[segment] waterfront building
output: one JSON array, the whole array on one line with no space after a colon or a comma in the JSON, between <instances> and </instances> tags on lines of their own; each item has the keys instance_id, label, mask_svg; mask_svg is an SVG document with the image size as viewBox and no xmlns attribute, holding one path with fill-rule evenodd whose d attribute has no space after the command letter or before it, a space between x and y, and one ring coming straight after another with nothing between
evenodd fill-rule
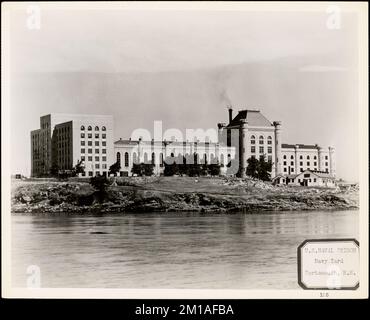
<instances>
[{"instance_id":1,"label":"waterfront building","mask_svg":"<svg viewBox=\"0 0 370 320\"><path fill-rule=\"evenodd\" d=\"M306 186L325 187L332 188L336 187L336 181L334 176L327 172L322 171L310 170L307 169L297 174L290 174L286 175L280 174L273 179L273 184L278 185Z\"/></svg>"},{"instance_id":2,"label":"waterfront building","mask_svg":"<svg viewBox=\"0 0 370 320\"><path fill-rule=\"evenodd\" d=\"M113 117L109 115L67 114L50 114L40 117L40 129L31 131L31 176L38 177L50 175L50 172L54 166L60 170L71 170L81 160L85 167L85 175L94 177L97 173L102 174L107 174L110 165L114 162L113 149Z\"/></svg>"}]
</instances>

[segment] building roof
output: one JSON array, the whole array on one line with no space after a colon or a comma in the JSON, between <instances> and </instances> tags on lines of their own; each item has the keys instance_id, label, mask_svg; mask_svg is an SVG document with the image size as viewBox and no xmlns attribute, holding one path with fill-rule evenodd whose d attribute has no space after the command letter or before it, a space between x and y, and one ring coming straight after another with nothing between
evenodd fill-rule
<instances>
[{"instance_id":1,"label":"building roof","mask_svg":"<svg viewBox=\"0 0 370 320\"><path fill-rule=\"evenodd\" d=\"M231 127L240 125L240 120L245 119L247 122L249 126L269 127L273 124L264 116L262 114L259 110L242 110L238 112L238 114L232 120L227 127Z\"/></svg>"},{"instance_id":2,"label":"building roof","mask_svg":"<svg viewBox=\"0 0 370 320\"><path fill-rule=\"evenodd\" d=\"M179 146L183 146L184 142L182 141L142 141L142 144L148 145L153 144L157 144ZM115 140L114 144L119 145L138 145L139 141L138 140L124 139L120 139L116 141ZM212 146L210 145L215 145L218 143L210 142L206 142L202 141L204 142L185 142L185 146L186 145L192 145L196 144L199 146L203 146L207 145Z\"/></svg>"},{"instance_id":3,"label":"building roof","mask_svg":"<svg viewBox=\"0 0 370 320\"><path fill-rule=\"evenodd\" d=\"M317 145L313 145L297 144L284 144L283 142L282 147L283 148L295 148L297 145L299 149L318 149L319 146Z\"/></svg>"},{"instance_id":4,"label":"building roof","mask_svg":"<svg viewBox=\"0 0 370 320\"><path fill-rule=\"evenodd\" d=\"M311 170L304 170L304 171L297 174L293 174L285 175L280 174L277 176L275 177L283 177L293 179L297 178L299 176L304 174L308 172L311 173L316 176L320 178L325 178L334 179L334 178L330 173L321 171Z\"/></svg>"}]
</instances>

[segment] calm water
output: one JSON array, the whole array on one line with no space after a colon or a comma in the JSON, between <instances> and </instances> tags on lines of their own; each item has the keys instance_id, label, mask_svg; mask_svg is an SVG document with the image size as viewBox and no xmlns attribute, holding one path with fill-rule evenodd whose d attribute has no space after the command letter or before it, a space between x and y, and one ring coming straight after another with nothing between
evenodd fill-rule
<instances>
[{"instance_id":1,"label":"calm water","mask_svg":"<svg viewBox=\"0 0 370 320\"><path fill-rule=\"evenodd\" d=\"M29 265L38 265L41 271L41 287L142 288L218 288L279 289L298 288L297 281L296 253L298 245L307 238L323 238L358 237L358 211L339 211L337 212L300 212L226 215L220 214L151 214L96 216L12 216L12 282L14 287L26 287L26 270Z\"/></svg>"}]
</instances>

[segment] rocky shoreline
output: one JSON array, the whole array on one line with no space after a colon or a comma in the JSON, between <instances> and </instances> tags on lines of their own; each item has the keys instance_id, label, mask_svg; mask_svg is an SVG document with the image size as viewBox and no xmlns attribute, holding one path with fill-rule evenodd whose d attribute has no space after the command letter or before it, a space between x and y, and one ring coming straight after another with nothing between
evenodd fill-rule
<instances>
[{"instance_id":1,"label":"rocky shoreline","mask_svg":"<svg viewBox=\"0 0 370 320\"><path fill-rule=\"evenodd\" d=\"M183 177L156 178L117 178L113 180L102 201L98 194L90 185L87 180L77 180L65 182L53 181L17 181L12 186L12 213L72 213L76 214L97 213L133 213L156 212L229 212L242 211L246 212L267 211L316 210L358 209L358 189L327 189L296 187L274 186L269 183L248 179L224 178L203 178L199 179Z\"/></svg>"}]
</instances>

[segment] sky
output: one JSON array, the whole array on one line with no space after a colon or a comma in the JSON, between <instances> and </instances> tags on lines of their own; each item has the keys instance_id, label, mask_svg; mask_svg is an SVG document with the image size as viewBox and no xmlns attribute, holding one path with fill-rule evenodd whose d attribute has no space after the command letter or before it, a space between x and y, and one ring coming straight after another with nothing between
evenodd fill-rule
<instances>
[{"instance_id":1,"label":"sky","mask_svg":"<svg viewBox=\"0 0 370 320\"><path fill-rule=\"evenodd\" d=\"M178 128L182 130L189 128L216 128L218 122L227 122L227 105L232 104L235 113L241 109L259 109L270 121L281 120L283 127L283 143L303 143L336 146L337 175L349 181L358 181L358 120L359 114L358 79L358 38L356 13L341 13L339 29L330 29L327 24L329 16L325 10L306 12L301 11L185 10L70 10L41 9L40 29L30 29L26 26L29 16L25 8L11 11L9 28L11 133L12 148L11 153L13 172L30 173L30 131L39 128L39 117L52 112L69 113L113 114L115 121L115 139L128 138L136 127L152 129L154 120L163 120L163 128Z\"/></svg>"}]
</instances>

